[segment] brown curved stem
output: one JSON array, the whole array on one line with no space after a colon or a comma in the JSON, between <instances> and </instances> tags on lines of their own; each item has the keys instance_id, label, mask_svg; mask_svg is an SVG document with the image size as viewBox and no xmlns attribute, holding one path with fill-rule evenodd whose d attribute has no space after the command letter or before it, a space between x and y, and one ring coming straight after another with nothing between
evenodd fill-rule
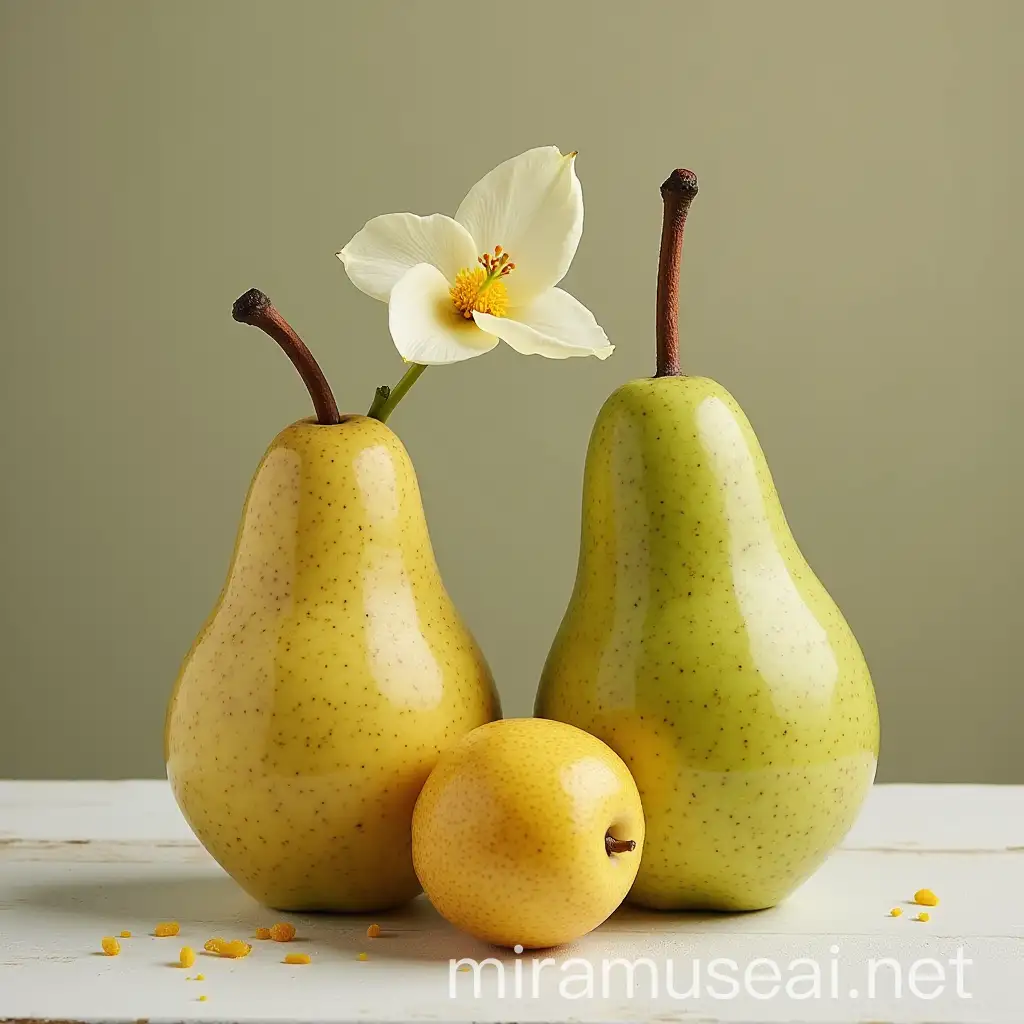
<instances>
[{"instance_id":1,"label":"brown curved stem","mask_svg":"<svg viewBox=\"0 0 1024 1024\"><path fill-rule=\"evenodd\" d=\"M622 840L614 838L611 834L606 834L605 839L606 854L610 855L619 853L632 852L636 846L636 842L632 840Z\"/></svg>"},{"instance_id":2,"label":"brown curved stem","mask_svg":"<svg viewBox=\"0 0 1024 1024\"><path fill-rule=\"evenodd\" d=\"M656 326L657 350L657 377L680 375L678 348L678 288L685 222L690 205L698 190L697 177L691 170L676 169L661 186L664 208L657 291Z\"/></svg>"},{"instance_id":3,"label":"brown curved stem","mask_svg":"<svg viewBox=\"0 0 1024 1024\"><path fill-rule=\"evenodd\" d=\"M298 335L265 294L257 289L251 289L234 301L232 315L235 320L258 328L275 340L288 357L300 375L312 399L318 423L325 425L337 424L340 420L338 409L331 389L317 361Z\"/></svg>"}]
</instances>

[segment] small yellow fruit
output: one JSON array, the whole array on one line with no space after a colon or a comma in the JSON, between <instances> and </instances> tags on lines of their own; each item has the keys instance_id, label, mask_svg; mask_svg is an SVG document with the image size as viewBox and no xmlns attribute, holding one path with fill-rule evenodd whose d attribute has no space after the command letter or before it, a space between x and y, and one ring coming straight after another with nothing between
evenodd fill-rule
<instances>
[{"instance_id":1,"label":"small yellow fruit","mask_svg":"<svg viewBox=\"0 0 1024 1024\"><path fill-rule=\"evenodd\" d=\"M188 968L194 965L196 958L196 953L192 947L186 946L181 948L179 955L179 963L182 968Z\"/></svg>"},{"instance_id":2,"label":"small yellow fruit","mask_svg":"<svg viewBox=\"0 0 1024 1024\"><path fill-rule=\"evenodd\" d=\"M269 931L271 939L278 942L288 942L295 938L296 930L293 924L285 922L281 922L272 926Z\"/></svg>"},{"instance_id":3,"label":"small yellow fruit","mask_svg":"<svg viewBox=\"0 0 1024 1024\"><path fill-rule=\"evenodd\" d=\"M426 894L439 912L457 927L483 940L506 947L543 948L569 942L597 927L617 908L632 885L640 863L644 834L644 817L636 784L622 760L600 740L568 724L540 719L510 719L484 725L467 734L441 758L427 780L414 809L412 839L414 868Z\"/></svg>"},{"instance_id":4,"label":"small yellow fruit","mask_svg":"<svg viewBox=\"0 0 1024 1024\"><path fill-rule=\"evenodd\" d=\"M120 944L116 937L108 936L101 939L101 947L104 954L108 956L117 956L120 952Z\"/></svg>"}]
</instances>

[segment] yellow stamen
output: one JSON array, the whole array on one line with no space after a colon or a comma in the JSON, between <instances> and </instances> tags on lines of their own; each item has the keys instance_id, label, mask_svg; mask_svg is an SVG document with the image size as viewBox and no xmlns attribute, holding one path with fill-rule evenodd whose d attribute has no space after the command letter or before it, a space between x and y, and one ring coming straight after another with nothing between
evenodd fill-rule
<instances>
[{"instance_id":1,"label":"yellow stamen","mask_svg":"<svg viewBox=\"0 0 1024 1024\"><path fill-rule=\"evenodd\" d=\"M500 317L505 316L507 311L507 291L503 279L516 268L501 245L496 245L493 254L485 253L478 258L478 268L467 267L458 271L454 283L448 291L456 309L465 319L471 319L474 311L485 313Z\"/></svg>"}]
</instances>

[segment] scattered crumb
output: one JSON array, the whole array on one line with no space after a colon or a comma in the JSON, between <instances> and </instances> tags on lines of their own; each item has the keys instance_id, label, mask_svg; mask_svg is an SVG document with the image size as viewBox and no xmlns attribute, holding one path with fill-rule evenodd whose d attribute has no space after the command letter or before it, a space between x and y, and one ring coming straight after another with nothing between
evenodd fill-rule
<instances>
[{"instance_id":1,"label":"scattered crumb","mask_svg":"<svg viewBox=\"0 0 1024 1024\"><path fill-rule=\"evenodd\" d=\"M925 923L930 920L930 915L925 912L921 912L915 920Z\"/></svg>"},{"instance_id":2,"label":"scattered crumb","mask_svg":"<svg viewBox=\"0 0 1024 1024\"><path fill-rule=\"evenodd\" d=\"M123 930L119 933L121 938L132 938L132 932L128 930Z\"/></svg>"},{"instance_id":3,"label":"scattered crumb","mask_svg":"<svg viewBox=\"0 0 1024 1024\"><path fill-rule=\"evenodd\" d=\"M916 892L914 896L914 902L920 905L935 907L939 904L939 900L933 891L926 889L921 889Z\"/></svg>"},{"instance_id":4,"label":"scattered crumb","mask_svg":"<svg viewBox=\"0 0 1024 1024\"><path fill-rule=\"evenodd\" d=\"M101 947L104 954L108 956L117 956L120 952L120 944L116 938L112 936L102 937L101 943Z\"/></svg>"},{"instance_id":5,"label":"scattered crumb","mask_svg":"<svg viewBox=\"0 0 1024 1024\"><path fill-rule=\"evenodd\" d=\"M204 994L203 994L198 997L198 1001L206 1001L208 997Z\"/></svg>"},{"instance_id":6,"label":"scattered crumb","mask_svg":"<svg viewBox=\"0 0 1024 1024\"><path fill-rule=\"evenodd\" d=\"M160 922L155 926L154 935L158 937L172 937L178 935L180 927L178 922Z\"/></svg>"},{"instance_id":7,"label":"scattered crumb","mask_svg":"<svg viewBox=\"0 0 1024 1024\"><path fill-rule=\"evenodd\" d=\"M270 928L270 938L278 942L286 942L290 941L295 937L296 931L294 925L286 922L278 922Z\"/></svg>"},{"instance_id":8,"label":"scattered crumb","mask_svg":"<svg viewBox=\"0 0 1024 1024\"><path fill-rule=\"evenodd\" d=\"M368 954L364 952L359 952L357 959L361 961L368 961Z\"/></svg>"},{"instance_id":9,"label":"scattered crumb","mask_svg":"<svg viewBox=\"0 0 1024 1024\"><path fill-rule=\"evenodd\" d=\"M201 981L200 982L205 980L205 975L201 973L195 976L194 980L199 981Z\"/></svg>"},{"instance_id":10,"label":"scattered crumb","mask_svg":"<svg viewBox=\"0 0 1024 1024\"><path fill-rule=\"evenodd\" d=\"M182 968L189 968L194 965L196 958L196 953L192 947L186 946L181 948L179 955L179 963Z\"/></svg>"},{"instance_id":11,"label":"scattered crumb","mask_svg":"<svg viewBox=\"0 0 1024 1024\"><path fill-rule=\"evenodd\" d=\"M903 912L902 908L898 907L893 907L890 912L890 916L895 917L893 918L902 916Z\"/></svg>"},{"instance_id":12,"label":"scattered crumb","mask_svg":"<svg viewBox=\"0 0 1024 1024\"><path fill-rule=\"evenodd\" d=\"M289 953L284 958L283 962L287 964L295 964L293 965L307 964L311 964L311 958L309 954L303 953Z\"/></svg>"},{"instance_id":13,"label":"scattered crumb","mask_svg":"<svg viewBox=\"0 0 1024 1024\"><path fill-rule=\"evenodd\" d=\"M259 940L267 940L272 938L272 932L271 928L265 927L257 927L255 931L255 938Z\"/></svg>"},{"instance_id":14,"label":"scattered crumb","mask_svg":"<svg viewBox=\"0 0 1024 1024\"><path fill-rule=\"evenodd\" d=\"M367 929L366 933L367 937L374 938L381 936L381 929L379 924L373 923Z\"/></svg>"},{"instance_id":15,"label":"scattered crumb","mask_svg":"<svg viewBox=\"0 0 1024 1024\"><path fill-rule=\"evenodd\" d=\"M207 941L203 947L206 951L225 958L241 958L246 956L250 953L252 948L250 944L241 939L227 940L217 937Z\"/></svg>"}]
</instances>

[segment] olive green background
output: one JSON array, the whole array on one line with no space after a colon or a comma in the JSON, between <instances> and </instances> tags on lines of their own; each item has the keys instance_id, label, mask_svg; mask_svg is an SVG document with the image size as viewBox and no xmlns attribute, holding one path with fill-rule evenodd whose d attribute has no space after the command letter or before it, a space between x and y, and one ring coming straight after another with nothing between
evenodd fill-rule
<instances>
[{"instance_id":1,"label":"olive green background","mask_svg":"<svg viewBox=\"0 0 1024 1024\"><path fill-rule=\"evenodd\" d=\"M610 360L547 361L508 350L426 373L391 421L415 458L443 576L492 663L508 714L528 714L538 674L570 591L576 564L581 476L587 436L601 402L620 381L651 373L660 182L677 163L696 169L703 184L687 230L682 319L684 368L724 382L758 430L800 546L851 621L873 668L883 718L882 780L1024 781L1021 653L1022 351L1021 337L1024 3L927 0L624 3L517 0L511 3L221 0L0 0L0 298L3 302L0 777L159 776L164 707L177 667L221 587L247 482L278 428L310 412L300 381L272 342L229 320L230 301L252 284L267 291L319 355L343 408L365 412L376 384L395 382L403 367L387 336L386 309L351 286L334 254L368 218L387 211L453 212L470 184L499 161L538 144L578 150L587 226L566 286L594 311L618 349Z\"/></svg>"}]
</instances>

